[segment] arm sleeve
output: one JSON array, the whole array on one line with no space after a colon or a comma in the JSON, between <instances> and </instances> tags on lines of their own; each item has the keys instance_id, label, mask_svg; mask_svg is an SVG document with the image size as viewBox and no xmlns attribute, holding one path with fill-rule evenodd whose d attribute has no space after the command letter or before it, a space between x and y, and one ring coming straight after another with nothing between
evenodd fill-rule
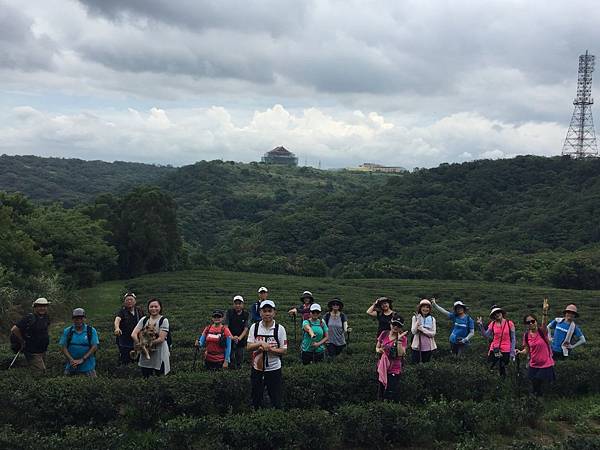
<instances>
[{"instance_id":1,"label":"arm sleeve","mask_svg":"<svg viewBox=\"0 0 600 450\"><path fill-rule=\"evenodd\" d=\"M206 341L206 333L205 333L208 327L205 327L202 331L202 332L198 338L199 344L202 348L205 345Z\"/></svg>"},{"instance_id":2,"label":"arm sleeve","mask_svg":"<svg viewBox=\"0 0 600 450\"><path fill-rule=\"evenodd\" d=\"M418 334L417 333L417 317L415 316L413 316L411 320L411 333L414 335Z\"/></svg>"},{"instance_id":3,"label":"arm sleeve","mask_svg":"<svg viewBox=\"0 0 600 450\"><path fill-rule=\"evenodd\" d=\"M230 362L231 348L231 343L232 339L229 335L226 339L225 359L228 363Z\"/></svg>"},{"instance_id":4,"label":"arm sleeve","mask_svg":"<svg viewBox=\"0 0 600 450\"><path fill-rule=\"evenodd\" d=\"M474 335L474 321L473 319L469 317L468 325L469 329L469 333L468 334L464 339L463 337L463 342L466 342L470 340Z\"/></svg>"},{"instance_id":5,"label":"arm sleeve","mask_svg":"<svg viewBox=\"0 0 600 450\"><path fill-rule=\"evenodd\" d=\"M446 310L442 307L436 302L437 303L434 303L435 308L443 314L447 316L447 317L451 319L450 314L451 314L450 312Z\"/></svg>"},{"instance_id":6,"label":"arm sleeve","mask_svg":"<svg viewBox=\"0 0 600 450\"><path fill-rule=\"evenodd\" d=\"M493 322L490 322L490 323L487 328L484 328L483 324L480 325L480 330L482 335L487 338L489 339L493 337L493 330L492 325L493 327Z\"/></svg>"}]
</instances>

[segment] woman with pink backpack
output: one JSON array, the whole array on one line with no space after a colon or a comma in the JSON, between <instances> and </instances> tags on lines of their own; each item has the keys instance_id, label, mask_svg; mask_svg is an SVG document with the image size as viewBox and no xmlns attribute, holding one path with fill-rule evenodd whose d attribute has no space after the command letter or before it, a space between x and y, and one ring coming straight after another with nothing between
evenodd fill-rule
<instances>
[{"instance_id":1,"label":"woman with pink backpack","mask_svg":"<svg viewBox=\"0 0 600 450\"><path fill-rule=\"evenodd\" d=\"M542 323L539 324L535 315L529 314L524 317L524 322L526 330L523 336L523 350L516 350L517 355L523 354L529 356L528 371L528 377L532 383L532 391L537 396L542 396L542 388L544 381L553 382L556 378L554 368L554 361L552 355L552 349L550 344L546 327L549 304L546 297L543 304L543 316Z\"/></svg>"}]
</instances>

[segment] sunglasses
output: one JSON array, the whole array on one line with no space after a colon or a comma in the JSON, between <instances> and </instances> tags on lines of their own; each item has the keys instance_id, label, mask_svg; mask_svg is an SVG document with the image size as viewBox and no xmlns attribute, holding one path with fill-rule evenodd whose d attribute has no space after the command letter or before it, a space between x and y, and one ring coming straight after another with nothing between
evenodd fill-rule
<instances>
[{"instance_id":1,"label":"sunglasses","mask_svg":"<svg viewBox=\"0 0 600 450\"><path fill-rule=\"evenodd\" d=\"M530 325L536 323L536 320L535 319L531 320L525 321L525 324Z\"/></svg>"},{"instance_id":2,"label":"sunglasses","mask_svg":"<svg viewBox=\"0 0 600 450\"><path fill-rule=\"evenodd\" d=\"M223 316L221 315L213 315L212 318L223 318Z\"/></svg>"}]
</instances>

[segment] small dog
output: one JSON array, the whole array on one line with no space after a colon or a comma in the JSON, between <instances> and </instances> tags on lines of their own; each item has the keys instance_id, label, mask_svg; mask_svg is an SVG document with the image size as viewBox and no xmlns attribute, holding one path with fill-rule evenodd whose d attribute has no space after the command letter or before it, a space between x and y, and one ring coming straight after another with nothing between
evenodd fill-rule
<instances>
[{"instance_id":1,"label":"small dog","mask_svg":"<svg viewBox=\"0 0 600 450\"><path fill-rule=\"evenodd\" d=\"M134 360L136 360L140 354L143 354L146 359L150 359L150 352L155 350L152 345L153 340L158 338L158 333L156 333L155 328L148 324L141 330L138 336L139 340L138 344L134 348L130 353L130 357Z\"/></svg>"}]
</instances>

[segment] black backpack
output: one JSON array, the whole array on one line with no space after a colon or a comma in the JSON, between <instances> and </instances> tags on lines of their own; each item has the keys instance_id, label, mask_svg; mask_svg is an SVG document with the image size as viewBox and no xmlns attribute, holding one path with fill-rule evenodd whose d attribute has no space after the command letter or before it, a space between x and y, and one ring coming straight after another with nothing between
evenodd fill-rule
<instances>
[{"instance_id":1,"label":"black backpack","mask_svg":"<svg viewBox=\"0 0 600 450\"><path fill-rule=\"evenodd\" d=\"M22 336L26 343L31 336L31 331L37 321L37 315L29 312L28 317L28 322L25 330L21 330ZM10 334L10 341L11 349L15 354L21 350L21 342L15 334L12 331Z\"/></svg>"},{"instance_id":2,"label":"black backpack","mask_svg":"<svg viewBox=\"0 0 600 450\"><path fill-rule=\"evenodd\" d=\"M281 346L278 335L279 327L279 323L275 322L274 333L273 337L275 340L278 348L282 347ZM255 341L258 336L258 330L259 326L262 321L259 321L254 324L254 335ZM268 367L268 353L265 353L264 361L265 367ZM280 356L280 361L283 362L283 360ZM269 336L264 336L267 337L271 337Z\"/></svg>"},{"instance_id":3,"label":"black backpack","mask_svg":"<svg viewBox=\"0 0 600 450\"><path fill-rule=\"evenodd\" d=\"M86 327L87 343L88 347L92 347L92 328L88 323ZM66 341L66 345L67 349L70 345L75 331L75 327L72 325L69 330L67 336Z\"/></svg>"},{"instance_id":4,"label":"black backpack","mask_svg":"<svg viewBox=\"0 0 600 450\"><path fill-rule=\"evenodd\" d=\"M170 327L169 326L169 330L167 333L166 341L169 348L171 348L172 343L172 339ZM158 323L159 332L160 332L160 328L165 318L164 316L161 316ZM142 328L145 327L149 319L146 315L143 320L142 324Z\"/></svg>"},{"instance_id":5,"label":"black backpack","mask_svg":"<svg viewBox=\"0 0 600 450\"><path fill-rule=\"evenodd\" d=\"M273 336L277 344L277 347L280 348L281 346L278 335L279 327L279 323L275 322L274 332L274 336ZM256 339L258 336L258 330L260 322L257 322L254 326L254 338Z\"/></svg>"},{"instance_id":6,"label":"black backpack","mask_svg":"<svg viewBox=\"0 0 600 450\"><path fill-rule=\"evenodd\" d=\"M331 315L331 313L329 312L325 315L324 320L327 326L329 326L329 322ZM344 313L340 313L340 318L342 322L342 327L345 321L346 323L346 317Z\"/></svg>"}]
</instances>

